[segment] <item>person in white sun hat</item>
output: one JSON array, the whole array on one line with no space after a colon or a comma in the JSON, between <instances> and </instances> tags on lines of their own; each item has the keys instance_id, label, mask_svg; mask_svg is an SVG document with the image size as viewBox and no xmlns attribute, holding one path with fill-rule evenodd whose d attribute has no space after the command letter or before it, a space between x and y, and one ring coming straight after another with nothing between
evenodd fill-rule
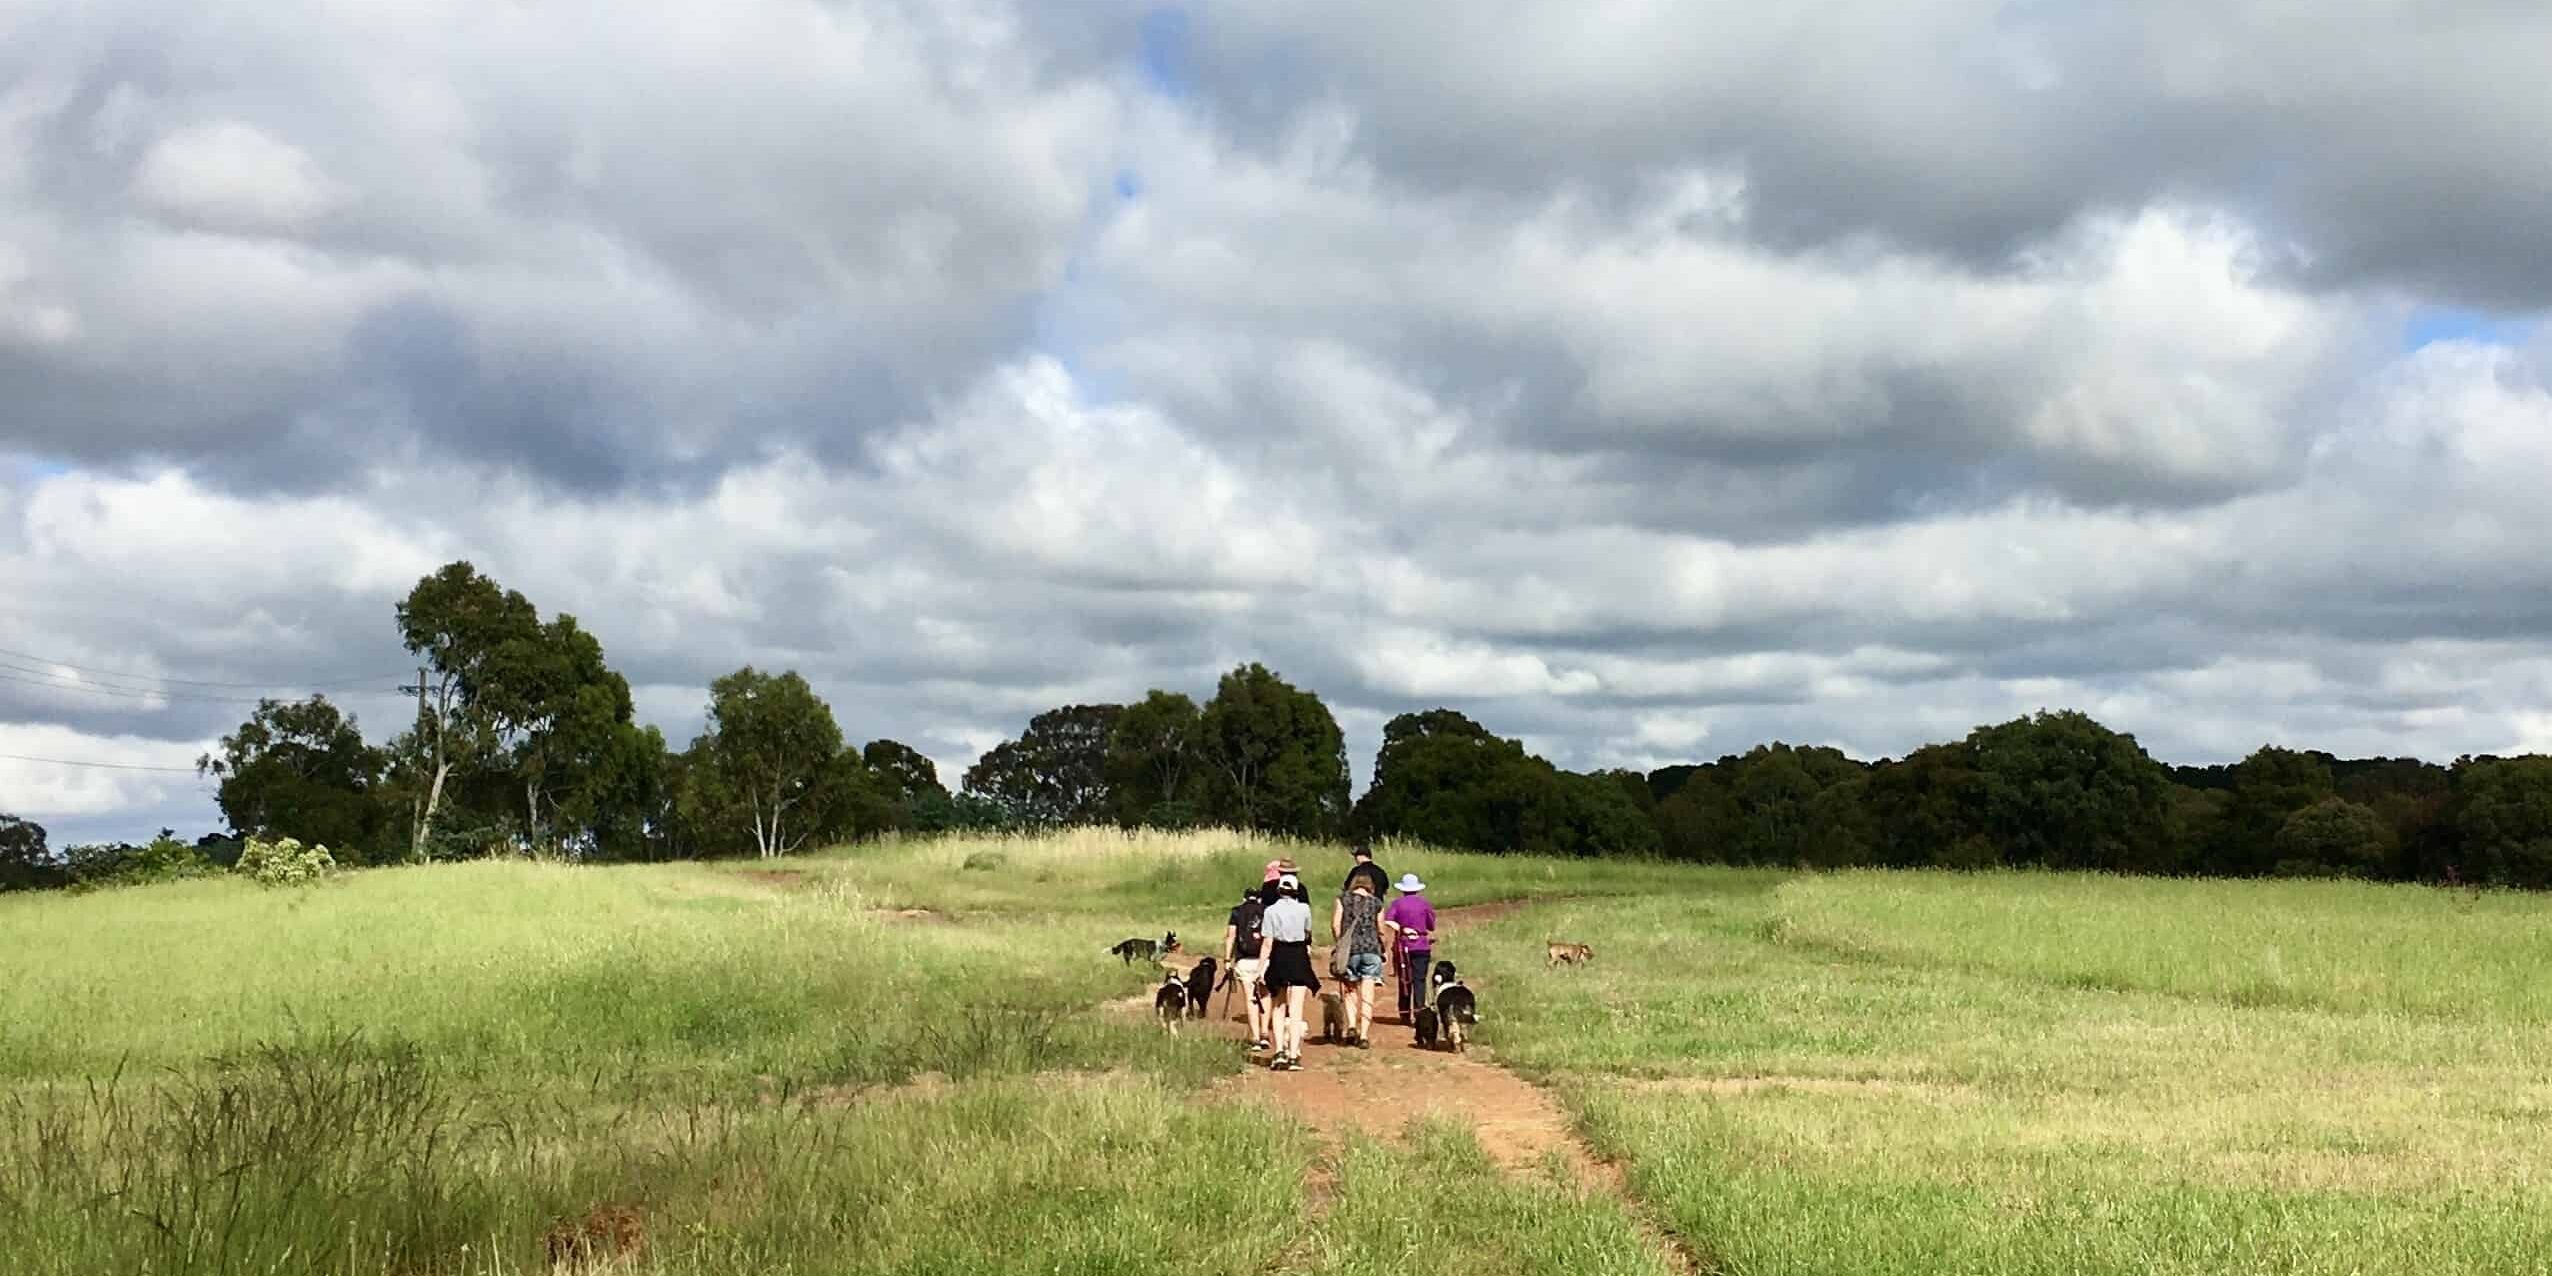
<instances>
[{"instance_id":1,"label":"person in white sun hat","mask_svg":"<svg viewBox=\"0 0 2552 1276\"><path fill-rule=\"evenodd\" d=\"M1426 981L1432 958L1432 944L1437 922L1434 909L1424 894L1425 884L1415 873L1404 873L1395 886L1401 894L1385 910L1381 922L1397 958L1397 1002L1402 1024L1413 1022L1414 1012L1426 1004Z\"/></svg>"}]
</instances>

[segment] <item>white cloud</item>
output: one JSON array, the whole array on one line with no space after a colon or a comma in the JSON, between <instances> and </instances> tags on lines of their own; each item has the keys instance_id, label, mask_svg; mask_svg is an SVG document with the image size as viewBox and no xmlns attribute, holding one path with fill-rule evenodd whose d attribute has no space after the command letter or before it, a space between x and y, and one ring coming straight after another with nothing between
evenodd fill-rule
<instances>
[{"instance_id":1,"label":"white cloud","mask_svg":"<svg viewBox=\"0 0 2552 1276\"><path fill-rule=\"evenodd\" d=\"M200 818L204 783L189 775L62 764L108 762L125 766L189 768L212 744L211 740L182 742L127 735L94 735L54 725L0 722L0 756L0 772L0 789L7 812L42 823L130 813L183 812L189 820Z\"/></svg>"},{"instance_id":2,"label":"white cloud","mask_svg":"<svg viewBox=\"0 0 2552 1276\"><path fill-rule=\"evenodd\" d=\"M182 224L249 233L286 233L304 229L339 203L343 194L305 152L240 120L212 120L184 126L160 137L142 157L133 180L134 195L142 202Z\"/></svg>"}]
</instances>

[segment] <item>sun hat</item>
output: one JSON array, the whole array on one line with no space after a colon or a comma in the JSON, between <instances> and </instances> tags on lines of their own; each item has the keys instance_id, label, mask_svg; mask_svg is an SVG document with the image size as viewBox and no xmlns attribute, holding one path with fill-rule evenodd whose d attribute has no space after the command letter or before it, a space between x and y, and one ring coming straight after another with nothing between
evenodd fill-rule
<instances>
[{"instance_id":1,"label":"sun hat","mask_svg":"<svg viewBox=\"0 0 2552 1276\"><path fill-rule=\"evenodd\" d=\"M1396 889L1405 892L1421 892L1425 889L1424 884L1414 873L1405 873L1396 885Z\"/></svg>"},{"instance_id":2,"label":"sun hat","mask_svg":"<svg viewBox=\"0 0 2552 1276\"><path fill-rule=\"evenodd\" d=\"M1298 891L1302 888L1299 879L1295 874L1288 872L1281 875L1276 882L1281 891Z\"/></svg>"},{"instance_id":3,"label":"sun hat","mask_svg":"<svg viewBox=\"0 0 2552 1276\"><path fill-rule=\"evenodd\" d=\"M1269 860L1265 865L1262 884L1275 881L1286 872L1292 868L1290 861L1281 858Z\"/></svg>"}]
</instances>

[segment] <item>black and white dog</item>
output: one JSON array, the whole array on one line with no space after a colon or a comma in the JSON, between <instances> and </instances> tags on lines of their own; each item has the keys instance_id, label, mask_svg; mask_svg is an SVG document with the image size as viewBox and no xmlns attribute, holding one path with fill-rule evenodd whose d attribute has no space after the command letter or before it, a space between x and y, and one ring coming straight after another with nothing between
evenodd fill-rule
<instances>
[{"instance_id":1,"label":"black and white dog","mask_svg":"<svg viewBox=\"0 0 2552 1276\"><path fill-rule=\"evenodd\" d=\"M1219 962L1214 956L1207 956L1200 959L1186 977L1185 989L1188 1015L1200 1019L1207 1016L1211 994L1215 987Z\"/></svg>"},{"instance_id":2,"label":"black and white dog","mask_svg":"<svg viewBox=\"0 0 2552 1276\"><path fill-rule=\"evenodd\" d=\"M1179 946L1175 932L1167 932L1162 940L1157 941L1141 938L1128 938L1106 950L1112 954L1120 956L1122 964L1130 964L1137 956L1150 961L1166 953L1175 952Z\"/></svg>"},{"instance_id":3,"label":"black and white dog","mask_svg":"<svg viewBox=\"0 0 2552 1276\"><path fill-rule=\"evenodd\" d=\"M1440 960L1430 967L1427 990L1418 999L1418 1007L1412 1016L1416 1045L1424 1049L1434 1049L1443 1033L1438 1012L1432 1004L1443 987L1459 979L1453 962Z\"/></svg>"},{"instance_id":4,"label":"black and white dog","mask_svg":"<svg viewBox=\"0 0 2552 1276\"><path fill-rule=\"evenodd\" d=\"M1447 1048L1459 1052L1465 1051L1468 1032L1477 1022L1476 997L1459 979L1441 985L1437 988L1435 1011L1440 1033Z\"/></svg>"},{"instance_id":5,"label":"black and white dog","mask_svg":"<svg viewBox=\"0 0 2552 1276\"><path fill-rule=\"evenodd\" d=\"M1177 1035L1181 1021L1187 1016L1189 1005L1189 991L1176 971L1165 972L1163 980L1156 991L1154 1003L1156 1017L1171 1034Z\"/></svg>"},{"instance_id":6,"label":"black and white dog","mask_svg":"<svg viewBox=\"0 0 2552 1276\"><path fill-rule=\"evenodd\" d=\"M1464 1051L1469 1028L1477 1022L1476 997L1462 982L1452 962L1437 962L1430 973L1430 990L1434 1005L1421 1007L1415 1014L1416 1042L1421 1048L1434 1049L1440 1042L1448 1049Z\"/></svg>"}]
</instances>

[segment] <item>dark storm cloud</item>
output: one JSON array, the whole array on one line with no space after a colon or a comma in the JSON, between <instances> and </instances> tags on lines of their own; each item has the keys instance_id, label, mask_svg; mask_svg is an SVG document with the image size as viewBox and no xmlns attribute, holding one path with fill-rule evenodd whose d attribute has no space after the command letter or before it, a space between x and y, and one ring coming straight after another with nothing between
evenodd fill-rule
<instances>
[{"instance_id":1,"label":"dark storm cloud","mask_svg":"<svg viewBox=\"0 0 2552 1276\"><path fill-rule=\"evenodd\" d=\"M1235 129L1272 147L1311 110L1344 109L1382 170L1420 187L1535 192L1569 181L1616 188L1648 172L1694 164L1738 167L1746 176L1753 234L1771 246L1826 244L1866 236L1994 265L2086 214L2191 198L2237 209L2305 250L2289 268L2320 286L2384 282L2466 304L2530 309L2552 305L2552 263L2538 229L2552 177L2538 139L2552 129L2552 91L2539 73L2540 50L2552 46L2552 10L2496 0L2447 5L2371 0L2303 7L2268 3L2013 4L1997 0L1863 0L1801 12L1775 5L1493 2L1446 14L1326 3L1194 3L1187 41L1200 102Z\"/></svg>"}]
</instances>

